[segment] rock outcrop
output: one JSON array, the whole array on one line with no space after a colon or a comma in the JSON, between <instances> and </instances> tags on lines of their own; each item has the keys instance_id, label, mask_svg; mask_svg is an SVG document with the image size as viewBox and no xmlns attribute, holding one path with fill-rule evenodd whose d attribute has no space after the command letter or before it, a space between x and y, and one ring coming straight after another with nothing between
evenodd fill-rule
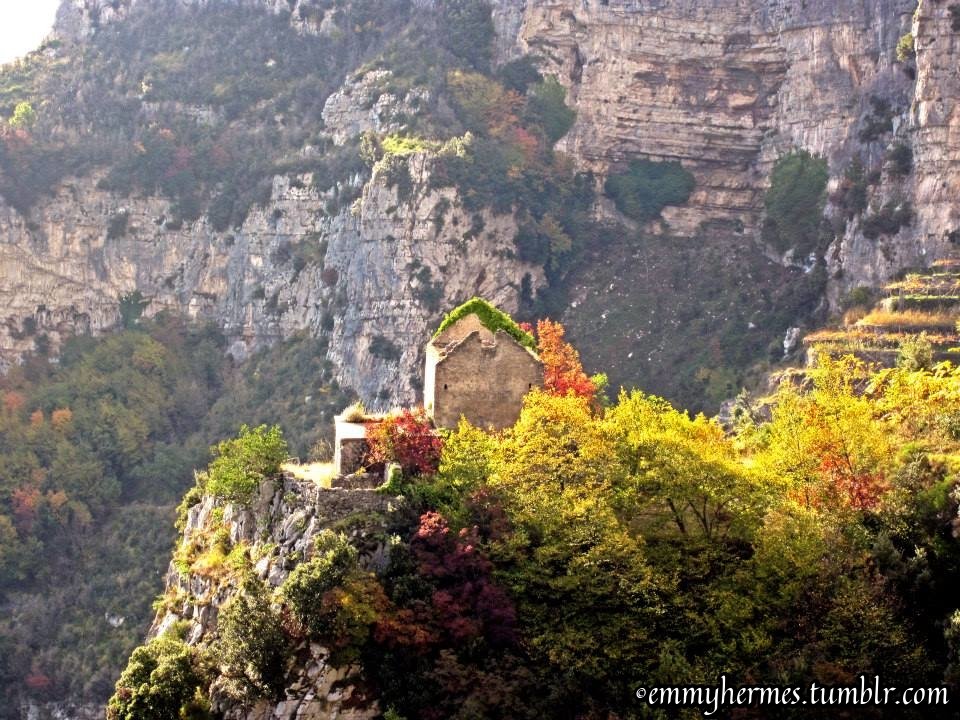
<instances>
[{"instance_id":1,"label":"rock outcrop","mask_svg":"<svg viewBox=\"0 0 960 720\"><path fill-rule=\"evenodd\" d=\"M388 551L383 541L382 513L389 510L391 499L374 491L375 482L337 482L328 490L285 474L281 481L265 480L255 501L248 507L224 504L208 496L188 511L180 547L189 546L219 527L227 528L231 545L243 544L254 563L254 573L272 588L278 587L298 563L310 557L316 537L327 528L348 532L351 541L361 549L360 563L371 570L385 567ZM371 720L381 712L358 665L338 666L332 663L329 649L304 638L295 649L287 665L282 699L274 701L261 700L250 706L239 706L220 691L216 681L211 689L212 708L227 720ZM164 605L157 616L149 636L160 634L175 624L186 622L186 640L190 645L207 644L216 636L219 610L237 590L231 579L215 572L178 569L176 560L168 570Z\"/></svg>"}]
</instances>

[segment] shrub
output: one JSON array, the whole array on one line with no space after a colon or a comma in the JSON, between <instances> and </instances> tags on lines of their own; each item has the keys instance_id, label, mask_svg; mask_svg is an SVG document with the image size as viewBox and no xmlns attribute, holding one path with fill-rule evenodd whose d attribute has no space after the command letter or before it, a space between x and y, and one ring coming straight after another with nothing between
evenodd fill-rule
<instances>
[{"instance_id":1,"label":"shrub","mask_svg":"<svg viewBox=\"0 0 960 720\"><path fill-rule=\"evenodd\" d=\"M23 101L17 104L9 121L9 125L14 128L21 129L29 129L36 122L37 114L30 102Z\"/></svg>"},{"instance_id":2,"label":"shrub","mask_svg":"<svg viewBox=\"0 0 960 720\"><path fill-rule=\"evenodd\" d=\"M897 176L906 176L912 171L913 163L913 153L910 147L902 143L898 143L889 150L886 155L886 160L888 164L890 173Z\"/></svg>"},{"instance_id":3,"label":"shrub","mask_svg":"<svg viewBox=\"0 0 960 720\"><path fill-rule=\"evenodd\" d=\"M870 286L858 286L851 289L847 294L843 301L843 307L847 309L858 306L868 306L873 304L875 292Z\"/></svg>"},{"instance_id":4,"label":"shrub","mask_svg":"<svg viewBox=\"0 0 960 720\"><path fill-rule=\"evenodd\" d=\"M282 462L287 458L289 450L278 425L268 428L265 424L252 430L243 424L237 437L220 443L211 450L216 457L209 466L205 489L216 497L233 502L249 503L263 480L278 473Z\"/></svg>"},{"instance_id":5,"label":"shrub","mask_svg":"<svg viewBox=\"0 0 960 720\"><path fill-rule=\"evenodd\" d=\"M131 328L138 324L146 308L149 304L149 300L145 299L139 290L134 291L121 296L119 302L119 309L122 326L127 329Z\"/></svg>"},{"instance_id":6,"label":"shrub","mask_svg":"<svg viewBox=\"0 0 960 720\"><path fill-rule=\"evenodd\" d=\"M647 160L633 160L625 173L611 175L605 183L604 191L615 203L618 210L627 216L641 222L645 222L656 218L665 206L682 204L687 201L695 185L693 175L682 167L679 162L658 162Z\"/></svg>"},{"instance_id":7,"label":"shrub","mask_svg":"<svg viewBox=\"0 0 960 720\"><path fill-rule=\"evenodd\" d=\"M223 606L218 617L218 639L215 647L219 658L225 669L226 689L229 695L238 700L247 701L255 699L276 697L282 688L284 679L284 661L288 645L279 614L272 606L266 586L258 578L251 576L245 579L242 589Z\"/></svg>"},{"instance_id":8,"label":"shrub","mask_svg":"<svg viewBox=\"0 0 960 720\"><path fill-rule=\"evenodd\" d=\"M899 38L896 48L896 57L898 62L906 62L913 59L916 53L913 32L908 32Z\"/></svg>"},{"instance_id":9,"label":"shrub","mask_svg":"<svg viewBox=\"0 0 960 720\"><path fill-rule=\"evenodd\" d=\"M836 191L830 197L831 202L838 207L843 209L845 217L851 219L867 208L868 204L868 190L869 184L860 158L856 158L846 170Z\"/></svg>"},{"instance_id":10,"label":"shrub","mask_svg":"<svg viewBox=\"0 0 960 720\"><path fill-rule=\"evenodd\" d=\"M818 244L824 197L828 176L827 164L824 159L816 157L805 151L796 151L780 158L775 165L771 175L771 183L764 200L766 215L762 231L763 239L781 253L793 249L800 255L805 255L813 250Z\"/></svg>"},{"instance_id":11,"label":"shrub","mask_svg":"<svg viewBox=\"0 0 960 720\"><path fill-rule=\"evenodd\" d=\"M297 566L280 587L279 593L290 612L292 618L302 630L328 643L332 650L331 663L336 666L355 661L369 634L370 628L386 606L386 599L380 586L372 577L361 571L358 565L358 552L343 534L325 531L316 538L318 554L308 561Z\"/></svg>"},{"instance_id":12,"label":"shrub","mask_svg":"<svg viewBox=\"0 0 960 720\"><path fill-rule=\"evenodd\" d=\"M498 73L499 79L505 88L521 93L526 93L528 87L543 80L542 74L538 71L535 57L525 56L502 65Z\"/></svg>"},{"instance_id":13,"label":"shrub","mask_svg":"<svg viewBox=\"0 0 960 720\"><path fill-rule=\"evenodd\" d=\"M897 363L898 367L912 371L927 370L933 367L933 346L925 332L915 336L910 336L902 341L899 349Z\"/></svg>"},{"instance_id":14,"label":"shrub","mask_svg":"<svg viewBox=\"0 0 960 720\"><path fill-rule=\"evenodd\" d=\"M413 411L405 409L398 414L387 418L369 430L368 437L370 460L375 463L397 462L406 475L431 475L435 473L439 464L442 447L442 441L435 431L431 422L423 408L418 408Z\"/></svg>"},{"instance_id":15,"label":"shrub","mask_svg":"<svg viewBox=\"0 0 960 720\"><path fill-rule=\"evenodd\" d=\"M490 4L482 0L440 0L440 11L442 27L441 40L448 51L475 69L482 70L489 67L494 31Z\"/></svg>"},{"instance_id":16,"label":"shrub","mask_svg":"<svg viewBox=\"0 0 960 720\"><path fill-rule=\"evenodd\" d=\"M467 315L476 314L482 325L494 333L501 329L527 348L535 349L536 341L531 334L522 330L511 317L481 298L474 297L456 308L446 315L433 337L435 337Z\"/></svg>"},{"instance_id":17,"label":"shrub","mask_svg":"<svg viewBox=\"0 0 960 720\"><path fill-rule=\"evenodd\" d=\"M318 554L310 560L297 566L284 582L279 590L280 596L288 606L294 619L307 631L315 635L321 635L326 629L322 622L324 594L345 581L348 575L357 569L358 553L343 534L335 534L331 531L325 531L316 538Z\"/></svg>"},{"instance_id":18,"label":"shrub","mask_svg":"<svg viewBox=\"0 0 960 720\"><path fill-rule=\"evenodd\" d=\"M129 219L129 213L125 210L121 210L111 216L108 222L107 233L107 240L113 240L121 238L127 234Z\"/></svg>"},{"instance_id":19,"label":"shrub","mask_svg":"<svg viewBox=\"0 0 960 720\"><path fill-rule=\"evenodd\" d=\"M401 350L394 342L382 335L377 335L371 340L369 348L370 354L378 358L388 361L399 361L401 354Z\"/></svg>"},{"instance_id":20,"label":"shrub","mask_svg":"<svg viewBox=\"0 0 960 720\"><path fill-rule=\"evenodd\" d=\"M185 717L188 712L194 713L191 717L203 717L198 711L197 695L202 696L208 683L200 662L193 649L181 639L168 633L134 650L126 667L116 684L116 690L108 705L106 717L110 720L168 720L172 718Z\"/></svg>"},{"instance_id":21,"label":"shrub","mask_svg":"<svg viewBox=\"0 0 960 720\"><path fill-rule=\"evenodd\" d=\"M551 145L555 143L569 131L576 119L576 112L565 104L566 90L555 77L550 76L531 88L528 95L528 108L533 117L534 123L542 128L544 133Z\"/></svg>"},{"instance_id":22,"label":"shrub","mask_svg":"<svg viewBox=\"0 0 960 720\"><path fill-rule=\"evenodd\" d=\"M865 117L863 126L860 131L858 136L861 142L869 142L892 130L892 120L893 114L889 102L880 96L870 96L871 112Z\"/></svg>"},{"instance_id":23,"label":"shrub","mask_svg":"<svg viewBox=\"0 0 960 720\"><path fill-rule=\"evenodd\" d=\"M899 232L900 228L909 225L913 219L912 205L905 201L899 203L892 199L878 211L872 213L863 220L862 233L867 239L876 239L882 235L893 235Z\"/></svg>"}]
</instances>

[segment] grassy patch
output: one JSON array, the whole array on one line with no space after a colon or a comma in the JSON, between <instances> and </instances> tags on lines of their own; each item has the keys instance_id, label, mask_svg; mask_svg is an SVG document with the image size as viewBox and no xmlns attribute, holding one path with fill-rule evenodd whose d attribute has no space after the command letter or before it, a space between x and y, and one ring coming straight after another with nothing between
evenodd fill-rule
<instances>
[{"instance_id":1,"label":"grassy patch","mask_svg":"<svg viewBox=\"0 0 960 720\"><path fill-rule=\"evenodd\" d=\"M476 314L483 326L494 333L501 329L527 348L536 349L536 342L532 335L522 330L510 316L481 298L475 297L456 308L446 315L434 335L436 337L449 327L468 315Z\"/></svg>"}]
</instances>

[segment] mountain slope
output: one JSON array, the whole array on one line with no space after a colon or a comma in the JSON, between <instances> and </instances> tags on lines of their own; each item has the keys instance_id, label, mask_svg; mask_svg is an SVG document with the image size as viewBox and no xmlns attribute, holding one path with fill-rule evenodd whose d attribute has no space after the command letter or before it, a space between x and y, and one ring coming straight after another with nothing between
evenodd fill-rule
<instances>
[{"instance_id":1,"label":"mountain slope","mask_svg":"<svg viewBox=\"0 0 960 720\"><path fill-rule=\"evenodd\" d=\"M748 366L776 355L788 328L803 322L824 292L836 305L847 290L942 254L954 236L951 74L957 39L949 8L937 3L894 2L779 4L724 1L706 13L696 1L639 7L633 3L337 2L168 3L151 0L102 4L90 1L62 7L56 42L3 74L2 107L9 116L24 99L37 111L32 126L7 130L1 158L4 300L9 309L0 342L8 362L44 335L56 346L63 335L108 327L117 320L120 297L137 289L150 300L148 315L167 307L219 322L236 357L300 329L327 336L336 378L370 402L414 401L422 341L441 309L479 292L522 314L560 314L574 330L589 363L613 368L617 382L640 383L694 405L706 389L708 408L741 384ZM765 188L777 157L800 149L826 158L830 176L823 228L800 241L781 238L764 214ZM638 159L682 163L693 179L692 193L639 214L624 214L606 183ZM601 301L625 323L597 329L594 304L573 301L599 289L607 263L634 269L626 291L605 293ZM481 90L473 73L493 81L482 92L507 92L500 118L457 101L458 89ZM576 213L564 213L539 190L577 175L587 193ZM476 139L463 172L451 175L440 144L469 130ZM665 345L721 347L685 365L679 377L660 372L673 363ZM364 132L424 139L423 143L364 153L359 141ZM533 66L565 88L573 124L559 110L550 84L538 84ZM720 288L680 277L716 265L712 254L722 255ZM664 320L650 297L690 307L673 320ZM895 60L898 38L913 32L916 59ZM914 160L895 169L888 157L901 144ZM827 270L811 277L799 267L813 264ZM597 336L633 337L628 343L598 341ZM502 186L501 198L486 191L484 183ZM510 151L490 163L491 147ZM645 267L660 267L652 287Z\"/></svg>"}]
</instances>

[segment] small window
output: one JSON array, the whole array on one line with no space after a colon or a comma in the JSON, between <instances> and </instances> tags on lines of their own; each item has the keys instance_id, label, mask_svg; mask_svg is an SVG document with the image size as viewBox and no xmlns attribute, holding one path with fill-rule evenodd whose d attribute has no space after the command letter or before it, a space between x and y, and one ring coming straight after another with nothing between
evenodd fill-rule
<instances>
[{"instance_id":1,"label":"small window","mask_svg":"<svg viewBox=\"0 0 960 720\"><path fill-rule=\"evenodd\" d=\"M446 384L444 384L443 387L444 390L447 390L448 389L448 385Z\"/></svg>"},{"instance_id":2,"label":"small window","mask_svg":"<svg viewBox=\"0 0 960 720\"><path fill-rule=\"evenodd\" d=\"M532 383L529 383L528 386L528 390L531 390L533 386Z\"/></svg>"}]
</instances>

